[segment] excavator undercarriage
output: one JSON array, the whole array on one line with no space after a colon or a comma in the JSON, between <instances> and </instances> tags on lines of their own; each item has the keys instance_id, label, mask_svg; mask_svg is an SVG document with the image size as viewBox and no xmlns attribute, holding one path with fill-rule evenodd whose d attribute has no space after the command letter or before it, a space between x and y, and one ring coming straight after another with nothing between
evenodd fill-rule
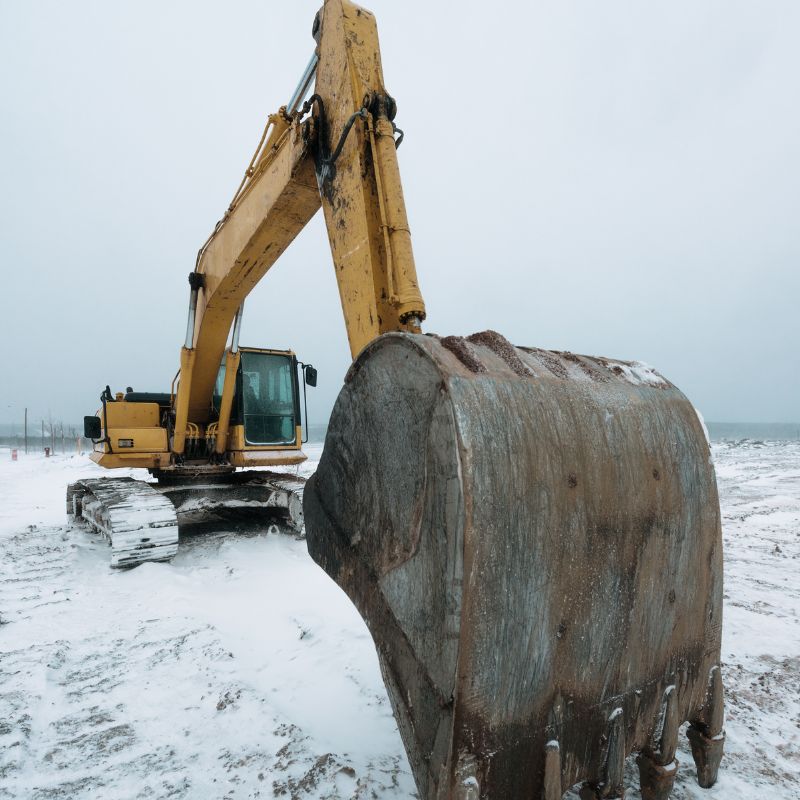
<instances>
[{"instance_id":1,"label":"excavator undercarriage","mask_svg":"<svg viewBox=\"0 0 800 800\"><path fill-rule=\"evenodd\" d=\"M160 475L157 481L146 481L125 477L83 479L68 486L67 493L67 515L73 522L84 524L107 540L111 548L111 567L131 567L146 561L163 561L171 559L177 552L180 526L216 520L247 519L256 521L263 527L273 526L296 535L304 535L303 502L305 479L290 473L252 470L235 472L207 473L190 467Z\"/></svg>"}]
</instances>

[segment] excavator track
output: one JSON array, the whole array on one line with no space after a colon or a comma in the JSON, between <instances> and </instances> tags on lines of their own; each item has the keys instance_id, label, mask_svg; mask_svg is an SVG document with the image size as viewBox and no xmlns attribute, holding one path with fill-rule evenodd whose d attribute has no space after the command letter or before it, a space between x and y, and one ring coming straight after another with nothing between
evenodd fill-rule
<instances>
[{"instance_id":1,"label":"excavator track","mask_svg":"<svg viewBox=\"0 0 800 800\"><path fill-rule=\"evenodd\" d=\"M253 471L238 473L232 481L219 483L176 482L166 485L135 480L131 478L86 479L69 485L67 489L67 514L72 520L86 522L91 529L105 537L112 546L111 567L133 566L148 561L164 561L172 558L178 550L178 524L195 522L197 517L212 516L219 511L263 511L266 519L281 519L292 534L304 538L303 493L306 484L303 478L281 473Z\"/></svg>"},{"instance_id":2,"label":"excavator track","mask_svg":"<svg viewBox=\"0 0 800 800\"><path fill-rule=\"evenodd\" d=\"M286 508L288 526L297 534L303 536L305 535L305 529L303 509L303 494L306 483L304 479L288 476L284 478L271 478L270 483L275 489L273 504L277 507Z\"/></svg>"},{"instance_id":3,"label":"excavator track","mask_svg":"<svg viewBox=\"0 0 800 800\"><path fill-rule=\"evenodd\" d=\"M111 546L111 567L133 566L148 561L164 561L172 558L177 552L179 537L176 510L170 501L149 483L128 478L100 478L83 480L70 485L67 490L67 513L76 520L83 520L95 531L106 538Z\"/></svg>"}]
</instances>

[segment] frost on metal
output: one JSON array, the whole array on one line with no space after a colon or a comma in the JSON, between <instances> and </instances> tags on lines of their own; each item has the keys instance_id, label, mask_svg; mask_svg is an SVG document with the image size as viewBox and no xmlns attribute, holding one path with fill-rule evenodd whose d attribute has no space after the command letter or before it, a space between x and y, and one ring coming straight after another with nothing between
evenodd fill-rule
<instances>
[{"instance_id":1,"label":"frost on metal","mask_svg":"<svg viewBox=\"0 0 800 800\"><path fill-rule=\"evenodd\" d=\"M694 408L675 386L644 364L517 347L491 330L455 343L428 336L389 333L369 345L356 361L332 414L322 460L304 495L309 551L349 595L369 626L421 798L439 800L465 792L464 778L475 777L481 798L558 796L581 780L587 796L613 796L621 785L625 755L639 751L642 788L655 797L668 790L675 773L671 767L680 723L690 721L694 756L706 782L717 764L721 683L706 681L720 661L722 554L719 504L709 448Z\"/></svg>"}]
</instances>

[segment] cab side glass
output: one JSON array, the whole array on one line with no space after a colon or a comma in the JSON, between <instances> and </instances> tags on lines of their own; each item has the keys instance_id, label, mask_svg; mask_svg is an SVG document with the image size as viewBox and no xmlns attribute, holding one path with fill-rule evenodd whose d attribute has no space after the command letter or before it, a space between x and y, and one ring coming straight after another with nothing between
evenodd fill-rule
<instances>
[{"instance_id":1,"label":"cab side glass","mask_svg":"<svg viewBox=\"0 0 800 800\"><path fill-rule=\"evenodd\" d=\"M212 397L212 408L219 412L221 406L221 402L223 391L225 375L226 370L225 365L224 359L219 369L215 383L214 390Z\"/></svg>"}]
</instances>

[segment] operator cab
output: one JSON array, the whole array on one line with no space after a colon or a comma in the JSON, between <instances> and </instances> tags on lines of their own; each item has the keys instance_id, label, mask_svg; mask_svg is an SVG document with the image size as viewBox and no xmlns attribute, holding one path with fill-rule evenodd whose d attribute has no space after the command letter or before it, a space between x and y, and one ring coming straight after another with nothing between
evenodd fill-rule
<instances>
[{"instance_id":1,"label":"operator cab","mask_svg":"<svg viewBox=\"0 0 800 800\"><path fill-rule=\"evenodd\" d=\"M246 446L274 446L299 444L297 440L301 417L298 371L298 366L303 366L305 382L312 386L316 385L316 371L309 365L300 364L293 352L250 348L240 348L241 356L236 378L236 385L230 421L231 425L243 425ZM215 408L219 410L225 375L224 361L218 373L213 400Z\"/></svg>"}]
</instances>

